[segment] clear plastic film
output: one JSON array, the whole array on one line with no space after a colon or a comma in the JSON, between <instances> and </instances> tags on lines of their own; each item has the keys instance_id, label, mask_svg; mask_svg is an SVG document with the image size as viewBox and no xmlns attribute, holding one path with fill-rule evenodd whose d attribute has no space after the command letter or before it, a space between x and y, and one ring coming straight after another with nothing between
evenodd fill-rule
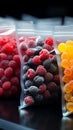
<instances>
[{"instance_id":1,"label":"clear plastic film","mask_svg":"<svg viewBox=\"0 0 73 130\"><path fill-rule=\"evenodd\" d=\"M57 26L59 27L55 27L54 33L55 43L54 41L55 45L55 50L58 56L58 60L60 72L61 89L62 91L62 108L63 116L67 116L73 113L73 99L72 101L73 97L73 26Z\"/></svg>"},{"instance_id":2,"label":"clear plastic film","mask_svg":"<svg viewBox=\"0 0 73 130\"><path fill-rule=\"evenodd\" d=\"M73 17L67 17L67 15L64 19L64 25L73 25Z\"/></svg>"}]
</instances>

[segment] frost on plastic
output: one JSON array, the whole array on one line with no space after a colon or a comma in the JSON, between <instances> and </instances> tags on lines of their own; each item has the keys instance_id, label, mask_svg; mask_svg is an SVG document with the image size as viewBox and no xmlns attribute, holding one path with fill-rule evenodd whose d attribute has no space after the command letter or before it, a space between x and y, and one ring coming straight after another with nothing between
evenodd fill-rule
<instances>
[{"instance_id":1,"label":"frost on plastic","mask_svg":"<svg viewBox=\"0 0 73 130\"><path fill-rule=\"evenodd\" d=\"M58 26L60 27L55 27L54 38L55 36L55 48L56 52L59 56L59 60L58 58L59 62L60 74L61 74L60 76L61 82L62 98L62 108L63 116L67 116L71 114L72 112L73 114L73 99L72 101L73 97L73 26L62 26L64 27Z\"/></svg>"}]
</instances>

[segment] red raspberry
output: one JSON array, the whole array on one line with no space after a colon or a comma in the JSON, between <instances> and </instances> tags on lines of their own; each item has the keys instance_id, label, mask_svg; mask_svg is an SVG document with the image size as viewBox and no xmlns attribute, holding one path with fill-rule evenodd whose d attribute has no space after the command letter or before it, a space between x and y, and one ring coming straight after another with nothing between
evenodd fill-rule
<instances>
[{"instance_id":1,"label":"red raspberry","mask_svg":"<svg viewBox=\"0 0 73 130\"><path fill-rule=\"evenodd\" d=\"M45 78L46 82L50 82L53 78L53 74L49 72L45 74Z\"/></svg>"},{"instance_id":2,"label":"red raspberry","mask_svg":"<svg viewBox=\"0 0 73 130\"><path fill-rule=\"evenodd\" d=\"M44 44L43 49L48 49L46 50L51 51L52 49L53 48L49 45L48 44Z\"/></svg>"},{"instance_id":3,"label":"red raspberry","mask_svg":"<svg viewBox=\"0 0 73 130\"><path fill-rule=\"evenodd\" d=\"M9 43L9 39L6 37L1 37L0 40L0 44L3 45L7 43L8 41Z\"/></svg>"},{"instance_id":4,"label":"red raspberry","mask_svg":"<svg viewBox=\"0 0 73 130\"><path fill-rule=\"evenodd\" d=\"M48 89L51 93L52 92L56 91L57 87L56 83L54 82L50 82L48 85Z\"/></svg>"},{"instance_id":5,"label":"red raspberry","mask_svg":"<svg viewBox=\"0 0 73 130\"><path fill-rule=\"evenodd\" d=\"M11 86L11 83L8 81L7 81L3 83L2 87L4 90L8 90Z\"/></svg>"},{"instance_id":6,"label":"red raspberry","mask_svg":"<svg viewBox=\"0 0 73 130\"><path fill-rule=\"evenodd\" d=\"M26 62L27 62L29 58L28 55L24 55L23 57L23 61Z\"/></svg>"},{"instance_id":7,"label":"red raspberry","mask_svg":"<svg viewBox=\"0 0 73 130\"><path fill-rule=\"evenodd\" d=\"M19 40L20 43L25 41L25 38L24 37L20 37Z\"/></svg>"},{"instance_id":8,"label":"red raspberry","mask_svg":"<svg viewBox=\"0 0 73 130\"><path fill-rule=\"evenodd\" d=\"M29 48L31 48L35 47L35 43L34 40L30 40L28 44Z\"/></svg>"},{"instance_id":9,"label":"red raspberry","mask_svg":"<svg viewBox=\"0 0 73 130\"><path fill-rule=\"evenodd\" d=\"M34 98L33 100L32 96L28 96L24 98L24 102L28 105L32 105L34 102Z\"/></svg>"},{"instance_id":10,"label":"red raspberry","mask_svg":"<svg viewBox=\"0 0 73 130\"><path fill-rule=\"evenodd\" d=\"M0 96L4 95L3 94L3 88L0 88Z\"/></svg>"},{"instance_id":11,"label":"red raspberry","mask_svg":"<svg viewBox=\"0 0 73 130\"><path fill-rule=\"evenodd\" d=\"M41 65L39 65L36 70L36 74L41 75L41 76L46 74L47 72L45 68Z\"/></svg>"},{"instance_id":12,"label":"red raspberry","mask_svg":"<svg viewBox=\"0 0 73 130\"><path fill-rule=\"evenodd\" d=\"M53 55L51 54L49 54L49 58L52 59L53 57Z\"/></svg>"},{"instance_id":13,"label":"red raspberry","mask_svg":"<svg viewBox=\"0 0 73 130\"><path fill-rule=\"evenodd\" d=\"M50 98L50 96L51 96L49 91L47 89L44 93L44 97L46 98Z\"/></svg>"},{"instance_id":14,"label":"red raspberry","mask_svg":"<svg viewBox=\"0 0 73 130\"><path fill-rule=\"evenodd\" d=\"M13 56L12 55L8 55L7 58L8 60L12 60L13 58Z\"/></svg>"},{"instance_id":15,"label":"red raspberry","mask_svg":"<svg viewBox=\"0 0 73 130\"><path fill-rule=\"evenodd\" d=\"M17 66L17 65L16 61L12 60L9 62L9 67L12 67L14 70Z\"/></svg>"},{"instance_id":16,"label":"red raspberry","mask_svg":"<svg viewBox=\"0 0 73 130\"><path fill-rule=\"evenodd\" d=\"M40 55L40 59L43 60L47 59L49 56L49 51L45 49L42 49L39 54Z\"/></svg>"},{"instance_id":17,"label":"red raspberry","mask_svg":"<svg viewBox=\"0 0 73 130\"><path fill-rule=\"evenodd\" d=\"M41 64L41 61L39 56L35 56L32 61L34 64L39 65Z\"/></svg>"},{"instance_id":18,"label":"red raspberry","mask_svg":"<svg viewBox=\"0 0 73 130\"><path fill-rule=\"evenodd\" d=\"M1 81L4 82L9 80L9 78L4 75L3 77L2 75Z\"/></svg>"},{"instance_id":19,"label":"red raspberry","mask_svg":"<svg viewBox=\"0 0 73 130\"><path fill-rule=\"evenodd\" d=\"M20 51L23 52L25 52L27 49L27 47L23 41L21 44L20 42L20 46L18 47L20 47Z\"/></svg>"},{"instance_id":20,"label":"red raspberry","mask_svg":"<svg viewBox=\"0 0 73 130\"><path fill-rule=\"evenodd\" d=\"M12 84L11 89L12 94L16 95L15 94L17 95L18 94L18 90L17 86L13 86Z\"/></svg>"},{"instance_id":21,"label":"red raspberry","mask_svg":"<svg viewBox=\"0 0 73 130\"><path fill-rule=\"evenodd\" d=\"M7 55L4 53L0 53L0 62L2 60L6 60L7 59Z\"/></svg>"},{"instance_id":22,"label":"red raspberry","mask_svg":"<svg viewBox=\"0 0 73 130\"><path fill-rule=\"evenodd\" d=\"M2 87L2 81L0 79L0 87Z\"/></svg>"},{"instance_id":23,"label":"red raspberry","mask_svg":"<svg viewBox=\"0 0 73 130\"><path fill-rule=\"evenodd\" d=\"M33 56L34 54L34 50L32 48L28 48L30 49L27 49L26 54L29 56Z\"/></svg>"},{"instance_id":24,"label":"red raspberry","mask_svg":"<svg viewBox=\"0 0 73 130\"><path fill-rule=\"evenodd\" d=\"M14 74L16 77L20 78L20 68L17 68Z\"/></svg>"},{"instance_id":25,"label":"red raspberry","mask_svg":"<svg viewBox=\"0 0 73 130\"><path fill-rule=\"evenodd\" d=\"M36 73L33 69L28 69L27 73L26 73L28 77L28 78L33 79L35 77Z\"/></svg>"},{"instance_id":26,"label":"red raspberry","mask_svg":"<svg viewBox=\"0 0 73 130\"><path fill-rule=\"evenodd\" d=\"M8 67L9 61L7 60L2 60L0 63L0 67L4 69L6 69Z\"/></svg>"},{"instance_id":27,"label":"red raspberry","mask_svg":"<svg viewBox=\"0 0 73 130\"><path fill-rule=\"evenodd\" d=\"M53 38L49 37L45 40L45 43L51 46L53 45Z\"/></svg>"},{"instance_id":28,"label":"red raspberry","mask_svg":"<svg viewBox=\"0 0 73 130\"><path fill-rule=\"evenodd\" d=\"M12 45L9 43L8 43L2 47L1 51L6 53L9 54L7 53L12 53L13 49L13 45Z\"/></svg>"},{"instance_id":29,"label":"red raspberry","mask_svg":"<svg viewBox=\"0 0 73 130\"><path fill-rule=\"evenodd\" d=\"M13 73L13 69L10 67L7 68L7 70L6 68L4 72L6 77L11 77Z\"/></svg>"},{"instance_id":30,"label":"red raspberry","mask_svg":"<svg viewBox=\"0 0 73 130\"><path fill-rule=\"evenodd\" d=\"M45 92L46 90L46 86L47 85L43 84L42 85L41 84L39 88L41 93Z\"/></svg>"},{"instance_id":31,"label":"red raspberry","mask_svg":"<svg viewBox=\"0 0 73 130\"><path fill-rule=\"evenodd\" d=\"M58 73L57 75L55 75L53 80L54 80L55 83L60 84L60 77Z\"/></svg>"},{"instance_id":32,"label":"red raspberry","mask_svg":"<svg viewBox=\"0 0 73 130\"><path fill-rule=\"evenodd\" d=\"M11 83L12 85L16 85L16 87L19 83L19 81L18 77L14 77L12 78L11 79Z\"/></svg>"},{"instance_id":33,"label":"red raspberry","mask_svg":"<svg viewBox=\"0 0 73 130\"><path fill-rule=\"evenodd\" d=\"M14 55L13 60L16 61L17 64L20 65L20 59L19 55Z\"/></svg>"},{"instance_id":34,"label":"red raspberry","mask_svg":"<svg viewBox=\"0 0 73 130\"><path fill-rule=\"evenodd\" d=\"M4 69L0 68L0 79L4 74Z\"/></svg>"}]
</instances>

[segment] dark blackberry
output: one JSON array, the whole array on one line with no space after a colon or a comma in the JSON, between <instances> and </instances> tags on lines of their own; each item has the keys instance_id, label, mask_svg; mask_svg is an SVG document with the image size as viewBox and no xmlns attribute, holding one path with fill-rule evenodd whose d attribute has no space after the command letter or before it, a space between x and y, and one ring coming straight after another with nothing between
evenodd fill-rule
<instances>
[{"instance_id":1,"label":"dark blackberry","mask_svg":"<svg viewBox=\"0 0 73 130\"><path fill-rule=\"evenodd\" d=\"M49 59L48 59L43 62L43 66L47 69L49 69L49 68L51 64L51 60Z\"/></svg>"}]
</instances>

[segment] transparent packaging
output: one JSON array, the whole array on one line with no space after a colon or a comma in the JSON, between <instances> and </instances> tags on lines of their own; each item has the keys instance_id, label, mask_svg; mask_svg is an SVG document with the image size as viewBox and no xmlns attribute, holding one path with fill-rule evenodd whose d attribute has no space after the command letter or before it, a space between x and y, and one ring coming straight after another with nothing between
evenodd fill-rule
<instances>
[{"instance_id":1,"label":"transparent packaging","mask_svg":"<svg viewBox=\"0 0 73 130\"><path fill-rule=\"evenodd\" d=\"M20 59L18 53L16 41L16 31L14 23L7 20L7 21L2 20L1 22L0 20L0 98L7 98L12 97L12 98L16 96L17 97L19 96L20 90Z\"/></svg>"},{"instance_id":2,"label":"transparent packaging","mask_svg":"<svg viewBox=\"0 0 73 130\"><path fill-rule=\"evenodd\" d=\"M61 86L62 94L62 110L63 116L68 116L73 113L73 99L72 101L73 97L73 26L57 26L59 27L55 27L54 33L55 43L54 41L55 45L55 49L57 56L58 54L58 58L60 73Z\"/></svg>"},{"instance_id":3,"label":"transparent packaging","mask_svg":"<svg viewBox=\"0 0 73 130\"><path fill-rule=\"evenodd\" d=\"M18 37L24 37L24 41L20 41L19 39L18 47L21 63L21 90L20 105L19 109L24 108L29 106L44 105L49 104L58 103L60 99L60 86L59 71L57 61L57 57L54 48L52 31L48 31L34 30L35 29L30 30L30 29L26 31L26 29L25 29L18 32Z\"/></svg>"},{"instance_id":4,"label":"transparent packaging","mask_svg":"<svg viewBox=\"0 0 73 130\"><path fill-rule=\"evenodd\" d=\"M73 25L73 17L67 17L67 15L64 19L64 25Z\"/></svg>"}]
</instances>

